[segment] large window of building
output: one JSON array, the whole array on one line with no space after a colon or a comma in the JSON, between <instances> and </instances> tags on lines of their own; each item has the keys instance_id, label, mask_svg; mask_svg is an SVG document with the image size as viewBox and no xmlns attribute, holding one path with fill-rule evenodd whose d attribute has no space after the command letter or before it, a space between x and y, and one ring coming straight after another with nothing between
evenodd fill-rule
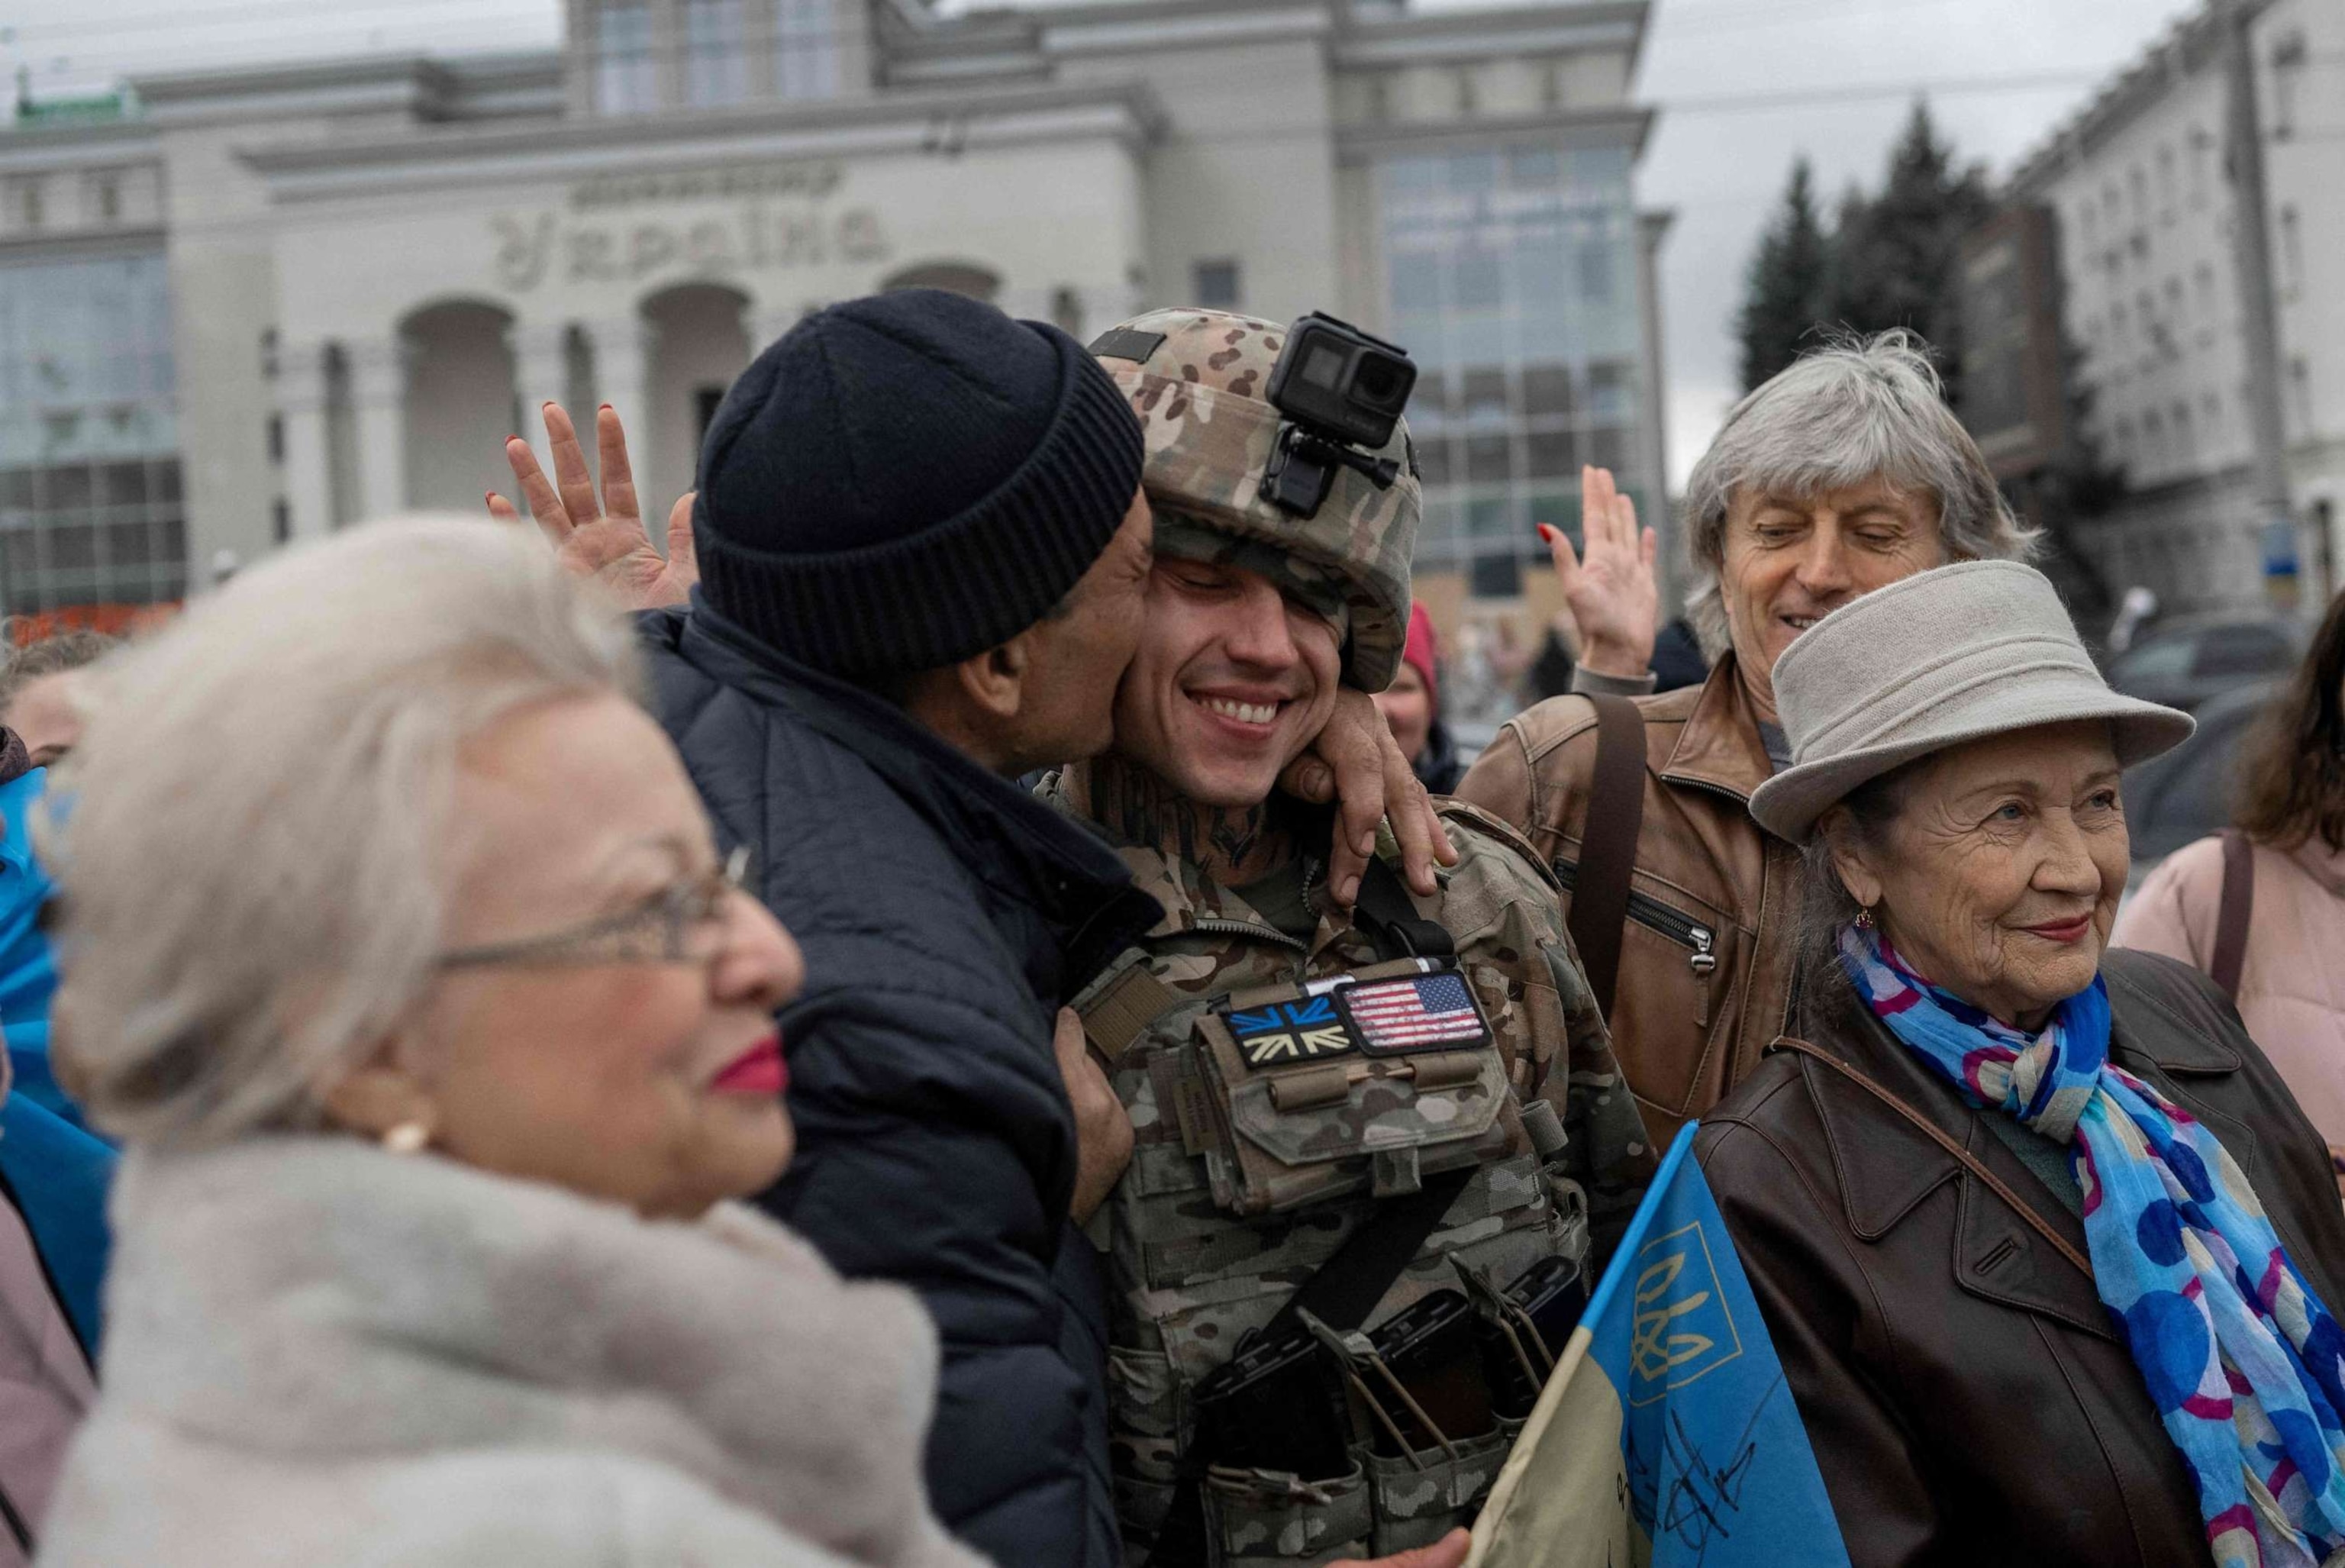
<instances>
[{"instance_id":1,"label":"large window of building","mask_svg":"<svg viewBox=\"0 0 2345 1568\"><path fill-rule=\"evenodd\" d=\"M839 89L840 42L838 21L834 14L834 0L775 0L775 76L777 95L783 99L815 99L835 96Z\"/></svg>"},{"instance_id":2,"label":"large window of building","mask_svg":"<svg viewBox=\"0 0 2345 1568\"><path fill-rule=\"evenodd\" d=\"M1519 592L1521 565L1547 558L1534 525L1548 522L1579 537L1579 473L1583 463L1610 467L1647 518L1657 514L1656 498L1638 493L1641 382L1635 225L1626 149L1563 151L1551 147L1524 146L1468 153L1394 157L1378 168L1391 332L1422 367L1408 414L1426 491L1418 565L1465 570L1477 596L1511 596Z\"/></svg>"},{"instance_id":3,"label":"large window of building","mask_svg":"<svg viewBox=\"0 0 2345 1568\"><path fill-rule=\"evenodd\" d=\"M176 423L170 315L164 258L151 255L0 265L0 603L10 615L98 604L141 604L182 597L187 587L186 537Z\"/></svg>"},{"instance_id":4,"label":"large window of building","mask_svg":"<svg viewBox=\"0 0 2345 1568\"><path fill-rule=\"evenodd\" d=\"M1242 274L1240 262L1233 259L1200 260L1193 264L1191 297L1199 307L1233 311L1240 309L1242 301Z\"/></svg>"},{"instance_id":5,"label":"large window of building","mask_svg":"<svg viewBox=\"0 0 2345 1568\"><path fill-rule=\"evenodd\" d=\"M748 87L744 0L684 0L685 97L689 105L699 107L718 107L738 103L746 98Z\"/></svg>"},{"instance_id":6,"label":"large window of building","mask_svg":"<svg viewBox=\"0 0 2345 1568\"><path fill-rule=\"evenodd\" d=\"M651 112L659 107L651 7L647 0L605 0L595 15L593 49L596 108L604 114L632 114Z\"/></svg>"}]
</instances>

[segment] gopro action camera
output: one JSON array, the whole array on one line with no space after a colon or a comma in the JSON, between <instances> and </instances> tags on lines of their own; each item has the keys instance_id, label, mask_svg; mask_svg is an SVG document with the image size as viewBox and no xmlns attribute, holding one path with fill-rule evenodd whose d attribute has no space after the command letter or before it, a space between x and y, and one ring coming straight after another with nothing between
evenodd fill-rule
<instances>
[{"instance_id":1,"label":"gopro action camera","mask_svg":"<svg viewBox=\"0 0 2345 1568\"><path fill-rule=\"evenodd\" d=\"M1388 488L1401 471L1397 462L1367 454L1389 442L1414 388L1418 372L1406 351L1333 317L1314 312L1294 320L1264 390L1265 399L1285 417L1260 490L1264 500L1292 514L1310 518L1325 504L1337 467L1350 467L1380 488Z\"/></svg>"},{"instance_id":2,"label":"gopro action camera","mask_svg":"<svg viewBox=\"0 0 2345 1568\"><path fill-rule=\"evenodd\" d=\"M1418 372L1405 351L1333 318L1313 312L1290 324L1287 341L1268 380L1266 399L1292 421L1336 442L1374 450L1387 443L1414 388Z\"/></svg>"}]
</instances>

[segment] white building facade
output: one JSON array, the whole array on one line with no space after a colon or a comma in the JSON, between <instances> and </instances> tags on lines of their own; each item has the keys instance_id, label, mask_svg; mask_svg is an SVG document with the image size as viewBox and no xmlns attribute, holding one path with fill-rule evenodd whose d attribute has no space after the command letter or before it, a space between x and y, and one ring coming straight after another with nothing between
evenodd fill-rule
<instances>
[{"instance_id":1,"label":"white building facade","mask_svg":"<svg viewBox=\"0 0 2345 1568\"><path fill-rule=\"evenodd\" d=\"M1085 336L1155 304L1224 305L1278 319L1325 309L1402 342L1424 369L1411 412L1428 485L1423 566L1487 599L1518 596L1538 522L1572 523L1580 462L1613 465L1659 515L1662 467L1653 255L1663 224L1637 213L1633 174L1652 116L1629 99L1648 0L1584 0L1420 16L1391 0L1152 0L937 17L923 0L569 0L566 45L537 56L376 59L138 79L135 111L111 122L23 123L0 134L0 596L11 613L174 598L286 541L409 507L479 508L485 490L512 488L500 449L544 401L614 404L627 423L647 512L689 485L706 420L755 351L824 302L914 283L954 288Z\"/></svg>"},{"instance_id":2,"label":"white building facade","mask_svg":"<svg viewBox=\"0 0 2345 1568\"><path fill-rule=\"evenodd\" d=\"M2063 324L2089 400L2088 430L2104 462L2124 472L2126 495L2109 514L2084 526L2080 542L2113 589L2147 585L2169 609L2246 607L2268 601L2267 565L2289 554L2267 536L2253 483L2249 366L2234 225L2237 209L2227 152L2228 102L2220 27L2211 8L2187 18L2147 58L2111 85L2015 176L2013 198L2049 208L2058 222ZM2252 47L2264 164L2271 281L2278 300L2282 412L2299 570L2310 606L2336 590L2345 506L2345 8L2333 0L2250 0Z\"/></svg>"}]
</instances>

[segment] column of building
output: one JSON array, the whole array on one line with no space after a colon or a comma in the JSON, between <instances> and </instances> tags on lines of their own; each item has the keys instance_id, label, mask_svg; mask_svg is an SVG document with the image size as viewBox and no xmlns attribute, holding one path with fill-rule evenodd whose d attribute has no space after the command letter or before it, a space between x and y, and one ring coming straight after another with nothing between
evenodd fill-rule
<instances>
[{"instance_id":1,"label":"column of building","mask_svg":"<svg viewBox=\"0 0 2345 1568\"><path fill-rule=\"evenodd\" d=\"M562 403L584 432L591 432L592 409L569 408L573 394L569 373L569 327L563 322L523 321L513 330L516 397L522 418L521 434L536 445L542 438L541 411L546 402Z\"/></svg>"},{"instance_id":2,"label":"column of building","mask_svg":"<svg viewBox=\"0 0 2345 1568\"><path fill-rule=\"evenodd\" d=\"M332 479L328 425L329 407L327 360L330 345L323 341L283 346L279 352L275 386L283 433L284 480L292 537L320 536L332 526Z\"/></svg>"},{"instance_id":3,"label":"column of building","mask_svg":"<svg viewBox=\"0 0 2345 1568\"><path fill-rule=\"evenodd\" d=\"M751 358L755 358L794 326L815 307L810 304L784 305L769 302L754 302L746 313L745 323Z\"/></svg>"},{"instance_id":4,"label":"column of building","mask_svg":"<svg viewBox=\"0 0 2345 1568\"><path fill-rule=\"evenodd\" d=\"M599 402L610 404L631 427L647 431L652 411L649 404L650 328L639 316L585 323L593 354L594 396Z\"/></svg>"},{"instance_id":5,"label":"column of building","mask_svg":"<svg viewBox=\"0 0 2345 1568\"><path fill-rule=\"evenodd\" d=\"M396 330L388 338L355 343L349 348L352 416L359 472L356 494L359 520L396 515L408 506L407 442L407 404L411 349Z\"/></svg>"}]
</instances>

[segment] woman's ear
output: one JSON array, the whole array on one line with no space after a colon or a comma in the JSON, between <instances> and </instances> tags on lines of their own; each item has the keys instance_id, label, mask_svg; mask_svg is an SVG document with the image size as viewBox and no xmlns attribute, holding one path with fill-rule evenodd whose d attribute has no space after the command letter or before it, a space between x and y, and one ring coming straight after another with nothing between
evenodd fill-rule
<instances>
[{"instance_id":1,"label":"woman's ear","mask_svg":"<svg viewBox=\"0 0 2345 1568\"><path fill-rule=\"evenodd\" d=\"M399 1061L400 1053L388 1044L363 1064L330 1086L321 1099L328 1121L342 1130L378 1142L395 1128L414 1125L430 1131L437 1123L436 1105L425 1085Z\"/></svg>"},{"instance_id":2,"label":"woman's ear","mask_svg":"<svg viewBox=\"0 0 2345 1568\"><path fill-rule=\"evenodd\" d=\"M1870 910L1881 902L1885 883L1880 869L1856 830L1853 817L1844 806L1834 806L1819 820L1816 830L1824 841L1834 871L1847 892L1863 908Z\"/></svg>"}]
</instances>

